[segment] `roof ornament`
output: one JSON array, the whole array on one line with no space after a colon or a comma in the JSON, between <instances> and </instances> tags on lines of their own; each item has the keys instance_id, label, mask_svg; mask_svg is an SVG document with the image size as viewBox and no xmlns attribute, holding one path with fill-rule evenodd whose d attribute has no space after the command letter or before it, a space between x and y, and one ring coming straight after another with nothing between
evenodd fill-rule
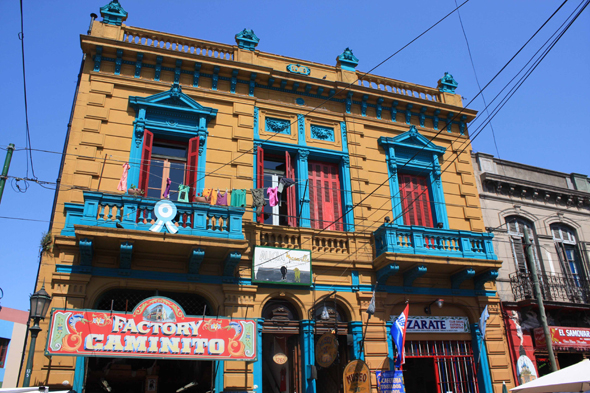
<instances>
[{"instance_id":1,"label":"roof ornament","mask_svg":"<svg viewBox=\"0 0 590 393\"><path fill-rule=\"evenodd\" d=\"M180 97L182 93L182 89L179 83L178 82L174 82L171 87L170 92L170 97L171 97L176 100L178 100Z\"/></svg>"},{"instance_id":2,"label":"roof ornament","mask_svg":"<svg viewBox=\"0 0 590 393\"><path fill-rule=\"evenodd\" d=\"M127 19L128 12L124 10L118 0L112 0L110 3L100 8L100 12L103 19L103 23L112 25L121 26L122 22Z\"/></svg>"},{"instance_id":3,"label":"roof ornament","mask_svg":"<svg viewBox=\"0 0 590 393\"><path fill-rule=\"evenodd\" d=\"M248 29L244 28L241 32L235 35L236 42L239 48L249 50L254 51L260 40L255 34L253 30Z\"/></svg>"},{"instance_id":4,"label":"roof ornament","mask_svg":"<svg viewBox=\"0 0 590 393\"><path fill-rule=\"evenodd\" d=\"M438 82L438 89L440 92L444 92L454 94L458 84L455 80L452 75L447 72L446 71L444 75Z\"/></svg>"},{"instance_id":5,"label":"roof ornament","mask_svg":"<svg viewBox=\"0 0 590 393\"><path fill-rule=\"evenodd\" d=\"M351 49L347 47L337 58L337 62L343 70L351 71L355 71L355 69L359 62L359 60L353 53Z\"/></svg>"}]
</instances>

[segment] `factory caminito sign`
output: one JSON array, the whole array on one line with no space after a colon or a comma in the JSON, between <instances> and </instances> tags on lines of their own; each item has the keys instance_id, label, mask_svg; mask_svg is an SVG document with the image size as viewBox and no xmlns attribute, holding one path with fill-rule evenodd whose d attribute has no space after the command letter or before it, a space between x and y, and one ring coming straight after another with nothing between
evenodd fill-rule
<instances>
[{"instance_id":1,"label":"factory caminito sign","mask_svg":"<svg viewBox=\"0 0 590 393\"><path fill-rule=\"evenodd\" d=\"M112 312L101 310L71 310L53 309L45 355L124 357L131 357L200 360L231 360L252 361L256 360L256 320L222 318L209 316L185 316L183 309L171 299L160 297L151 297L138 304L131 313Z\"/></svg>"}]
</instances>

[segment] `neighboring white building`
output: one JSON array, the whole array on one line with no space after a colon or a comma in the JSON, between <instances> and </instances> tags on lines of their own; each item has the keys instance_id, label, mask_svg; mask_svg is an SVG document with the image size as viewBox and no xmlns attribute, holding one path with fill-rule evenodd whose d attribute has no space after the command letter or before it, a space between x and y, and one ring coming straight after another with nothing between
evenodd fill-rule
<instances>
[{"instance_id":1,"label":"neighboring white building","mask_svg":"<svg viewBox=\"0 0 590 393\"><path fill-rule=\"evenodd\" d=\"M27 332L27 328L26 324L28 319L29 313L25 311L4 307L0 307L0 388L13 388L17 387L17 380L22 357L24 342Z\"/></svg>"},{"instance_id":2,"label":"neighboring white building","mask_svg":"<svg viewBox=\"0 0 590 393\"><path fill-rule=\"evenodd\" d=\"M494 248L499 259L503 261L496 284L503 307L514 359L522 355L520 348L534 361L541 376L548 368L545 361L546 349L534 338L535 328L540 326L530 270L531 264L524 247L524 230L528 231L533 247L533 254L550 327L576 327L583 332L590 331L590 267L589 263L590 237L590 181L587 176L574 173L568 174L499 159L489 154L475 153L473 161L486 229L494 233ZM590 356L590 339L585 343L568 345L554 340L559 366L563 367ZM517 328L519 324L522 330L522 335Z\"/></svg>"}]
</instances>

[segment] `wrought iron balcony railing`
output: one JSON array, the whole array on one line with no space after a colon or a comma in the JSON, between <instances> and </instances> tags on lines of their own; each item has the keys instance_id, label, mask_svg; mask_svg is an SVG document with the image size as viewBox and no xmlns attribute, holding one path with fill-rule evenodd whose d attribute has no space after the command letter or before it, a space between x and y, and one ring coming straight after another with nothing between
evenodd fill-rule
<instances>
[{"instance_id":1,"label":"wrought iron balcony railing","mask_svg":"<svg viewBox=\"0 0 590 393\"><path fill-rule=\"evenodd\" d=\"M75 236L74 225L84 225L111 228L122 227L128 229L147 231L158 222L154 209L158 200L154 199L126 195L95 192L84 192L84 204L65 203L66 219L65 226L61 233L64 236ZM204 203L195 203L173 202L176 207L177 213L170 221L179 234L243 240L242 219L245 208L214 206Z\"/></svg>"},{"instance_id":2,"label":"wrought iron balcony railing","mask_svg":"<svg viewBox=\"0 0 590 393\"><path fill-rule=\"evenodd\" d=\"M590 303L590 281L576 277L572 275L551 273L545 274L537 274L538 278L543 300L557 302L578 303ZM519 301L536 298L533 286L533 280L530 272L515 272L510 275L510 282L515 301Z\"/></svg>"},{"instance_id":3,"label":"wrought iron balcony railing","mask_svg":"<svg viewBox=\"0 0 590 393\"><path fill-rule=\"evenodd\" d=\"M493 234L413 226L400 225L384 223L374 232L376 252L376 257L385 252L417 254L447 257L472 258L480 259L497 260L492 243Z\"/></svg>"}]
</instances>

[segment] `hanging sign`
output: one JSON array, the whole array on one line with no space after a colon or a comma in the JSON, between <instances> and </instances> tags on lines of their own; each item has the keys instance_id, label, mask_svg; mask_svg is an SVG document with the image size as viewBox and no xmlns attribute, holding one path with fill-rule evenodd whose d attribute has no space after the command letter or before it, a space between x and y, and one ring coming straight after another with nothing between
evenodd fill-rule
<instances>
[{"instance_id":1,"label":"hanging sign","mask_svg":"<svg viewBox=\"0 0 590 393\"><path fill-rule=\"evenodd\" d=\"M407 333L470 333L470 327L468 318L459 316L443 316L439 317L429 316L409 316L407 324ZM391 316L392 321L396 319L396 317Z\"/></svg>"},{"instance_id":2,"label":"hanging sign","mask_svg":"<svg viewBox=\"0 0 590 393\"><path fill-rule=\"evenodd\" d=\"M369 368L365 362L361 360L354 360L349 362L345 368L343 373L344 393L371 393L371 385L370 372Z\"/></svg>"},{"instance_id":3,"label":"hanging sign","mask_svg":"<svg viewBox=\"0 0 590 393\"><path fill-rule=\"evenodd\" d=\"M259 283L285 284L292 285L303 285L308 286L312 284L311 263L311 251L307 250L289 249L265 247L256 247L254 253L252 275L252 282Z\"/></svg>"},{"instance_id":4,"label":"hanging sign","mask_svg":"<svg viewBox=\"0 0 590 393\"><path fill-rule=\"evenodd\" d=\"M338 352L338 343L336 338L334 334L330 333L324 333L318 340L316 344L316 364L323 368L327 368L333 363L337 356Z\"/></svg>"},{"instance_id":5,"label":"hanging sign","mask_svg":"<svg viewBox=\"0 0 590 393\"><path fill-rule=\"evenodd\" d=\"M401 370L393 371L375 371L378 388L380 393L405 393L405 387L403 379L403 374Z\"/></svg>"},{"instance_id":6,"label":"hanging sign","mask_svg":"<svg viewBox=\"0 0 590 393\"><path fill-rule=\"evenodd\" d=\"M257 324L255 320L239 319L232 319L221 317L186 316L181 307L171 299L160 297L151 297L138 304L131 313L111 312L100 310L71 310L53 309L45 354L49 356L61 355L73 356L130 357L170 359L209 360L229 360L256 361Z\"/></svg>"},{"instance_id":7,"label":"hanging sign","mask_svg":"<svg viewBox=\"0 0 590 393\"><path fill-rule=\"evenodd\" d=\"M586 350L590 350L590 328L560 327L556 327L550 326L549 328L553 347L557 348ZM535 343L537 347L546 347L546 340L542 327L534 329Z\"/></svg>"}]
</instances>

